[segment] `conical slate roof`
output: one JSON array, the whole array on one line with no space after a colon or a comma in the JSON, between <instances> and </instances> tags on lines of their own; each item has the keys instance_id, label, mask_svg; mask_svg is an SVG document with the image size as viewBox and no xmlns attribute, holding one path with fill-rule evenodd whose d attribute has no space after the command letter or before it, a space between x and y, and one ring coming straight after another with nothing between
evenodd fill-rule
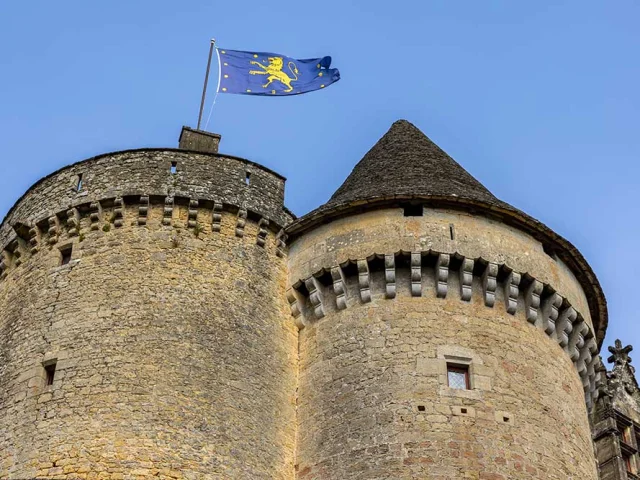
<instances>
[{"instance_id":1,"label":"conical slate roof","mask_svg":"<svg viewBox=\"0 0 640 480\"><path fill-rule=\"evenodd\" d=\"M449 196L494 203L499 202L484 186L412 124L404 119L394 123L389 130L369 151L355 167L349 176L325 206L330 206L368 199L386 197L396 197Z\"/></svg>"}]
</instances>

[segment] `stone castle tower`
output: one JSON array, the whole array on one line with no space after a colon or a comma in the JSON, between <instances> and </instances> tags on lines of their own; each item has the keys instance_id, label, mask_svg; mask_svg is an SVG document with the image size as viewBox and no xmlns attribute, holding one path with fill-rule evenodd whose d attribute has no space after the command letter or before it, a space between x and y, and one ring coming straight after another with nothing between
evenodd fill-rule
<instances>
[{"instance_id":1,"label":"stone castle tower","mask_svg":"<svg viewBox=\"0 0 640 480\"><path fill-rule=\"evenodd\" d=\"M142 149L105 154L68 166L37 182L12 208L0 228L0 478L95 479L483 479L598 479L598 468L589 417L602 391L603 371L598 355L607 324L606 301L594 273L577 249L543 224L498 199L410 123L399 120L362 159L328 203L297 220L284 206L284 177L250 161L218 153L219 135L183 128L179 149Z\"/></svg>"}]
</instances>

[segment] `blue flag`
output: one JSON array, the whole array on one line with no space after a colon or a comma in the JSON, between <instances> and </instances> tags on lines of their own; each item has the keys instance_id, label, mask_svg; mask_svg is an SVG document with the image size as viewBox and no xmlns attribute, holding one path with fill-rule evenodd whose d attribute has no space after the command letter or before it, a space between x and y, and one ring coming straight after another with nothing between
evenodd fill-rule
<instances>
[{"instance_id":1,"label":"blue flag","mask_svg":"<svg viewBox=\"0 0 640 480\"><path fill-rule=\"evenodd\" d=\"M300 94L324 88L339 80L340 76L338 69L330 69L331 57L327 56L319 59L312 59L298 60L278 54L217 49L220 71L220 79L218 92L251 95L263 95L276 96Z\"/></svg>"}]
</instances>

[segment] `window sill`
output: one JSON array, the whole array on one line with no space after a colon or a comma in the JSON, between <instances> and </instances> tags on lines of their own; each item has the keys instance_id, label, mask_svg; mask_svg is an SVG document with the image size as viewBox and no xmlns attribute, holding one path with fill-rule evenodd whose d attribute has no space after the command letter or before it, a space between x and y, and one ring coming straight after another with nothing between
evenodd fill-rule
<instances>
[{"instance_id":1,"label":"window sill","mask_svg":"<svg viewBox=\"0 0 640 480\"><path fill-rule=\"evenodd\" d=\"M457 389L449 387L450 386L441 385L439 391L439 396L450 397L463 398L470 399L479 400L483 398L483 393L481 390L473 389L468 390L464 389Z\"/></svg>"}]
</instances>

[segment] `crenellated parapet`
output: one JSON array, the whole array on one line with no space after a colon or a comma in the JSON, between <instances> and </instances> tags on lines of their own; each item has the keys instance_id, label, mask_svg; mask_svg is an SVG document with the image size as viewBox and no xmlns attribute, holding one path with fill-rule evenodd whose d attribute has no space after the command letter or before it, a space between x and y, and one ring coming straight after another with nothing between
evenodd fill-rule
<instances>
[{"instance_id":1,"label":"crenellated parapet","mask_svg":"<svg viewBox=\"0 0 640 480\"><path fill-rule=\"evenodd\" d=\"M373 298L392 299L402 295L427 297L431 296L438 301L451 297L452 288L459 293L460 301L469 302L474 294L479 296L487 308L500 308L496 299L502 299L506 313L515 316L522 316L523 320L547 336L563 350L571 360L582 382L586 401L589 409L598 395L596 387L598 348L593 330L567 298L548 284L542 282L525 272L518 272L506 264L493 263L482 258L467 258L455 252L448 253L430 250L415 252L376 253L365 258L351 259L329 268L322 268L309 277L295 282L287 293L292 315L300 329L317 321L329 314L371 302Z\"/></svg>"}]
</instances>

